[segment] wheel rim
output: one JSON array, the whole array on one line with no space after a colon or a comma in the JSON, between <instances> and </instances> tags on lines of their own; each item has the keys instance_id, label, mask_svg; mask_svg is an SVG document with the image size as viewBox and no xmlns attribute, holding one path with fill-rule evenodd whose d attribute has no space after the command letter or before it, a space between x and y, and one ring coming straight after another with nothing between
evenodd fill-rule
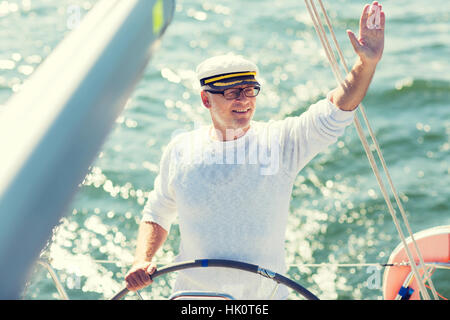
<instances>
[{"instance_id":1,"label":"wheel rim","mask_svg":"<svg viewBox=\"0 0 450 320\"><path fill-rule=\"evenodd\" d=\"M262 276L270 279L280 284L282 284L290 288L301 295L308 300L320 300L312 293L301 285L285 276L261 267L257 265L247 263L238 261L221 259L199 259L197 260L186 261L165 266L158 270L152 275L152 279L154 279L165 274L182 270L195 268L218 267L236 269L258 274ZM118 300L124 297L129 292L128 288L124 288L111 299L114 300Z\"/></svg>"}]
</instances>

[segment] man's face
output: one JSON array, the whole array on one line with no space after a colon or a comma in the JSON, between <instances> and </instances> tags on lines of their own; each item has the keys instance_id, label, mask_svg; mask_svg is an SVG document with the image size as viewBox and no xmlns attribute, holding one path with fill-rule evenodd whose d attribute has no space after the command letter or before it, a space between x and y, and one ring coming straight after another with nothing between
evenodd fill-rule
<instances>
[{"instance_id":1,"label":"man's face","mask_svg":"<svg viewBox=\"0 0 450 320\"><path fill-rule=\"evenodd\" d=\"M203 103L210 111L211 117L215 128L221 132L223 137L235 131L235 137L243 134L249 129L251 120L253 116L256 106L256 97L247 97L242 90L239 96L234 99L227 100L224 95L211 93L212 92L202 91L202 99ZM244 88L253 88L253 85L240 85L227 90L234 90Z\"/></svg>"}]
</instances>

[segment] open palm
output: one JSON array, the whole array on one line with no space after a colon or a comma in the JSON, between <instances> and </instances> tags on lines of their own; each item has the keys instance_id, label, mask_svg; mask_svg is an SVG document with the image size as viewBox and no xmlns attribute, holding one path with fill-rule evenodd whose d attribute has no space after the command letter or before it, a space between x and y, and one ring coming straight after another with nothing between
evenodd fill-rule
<instances>
[{"instance_id":1,"label":"open palm","mask_svg":"<svg viewBox=\"0 0 450 320\"><path fill-rule=\"evenodd\" d=\"M367 26L367 21L372 13L368 10L372 7L368 4L364 7L360 20L359 31L359 37L357 38L355 34L351 30L347 30L348 35L355 51L364 63L376 64L381 58L383 52L384 46L385 13L383 12L380 4L376 0L371 4L374 6L378 6L380 11L380 25L373 29L369 29Z\"/></svg>"}]
</instances>

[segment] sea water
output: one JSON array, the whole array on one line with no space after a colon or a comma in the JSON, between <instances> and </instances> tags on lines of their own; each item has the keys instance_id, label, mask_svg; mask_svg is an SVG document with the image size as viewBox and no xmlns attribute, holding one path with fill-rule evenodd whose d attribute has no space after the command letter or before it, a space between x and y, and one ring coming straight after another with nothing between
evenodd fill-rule
<instances>
[{"instance_id":1,"label":"sea water","mask_svg":"<svg viewBox=\"0 0 450 320\"><path fill-rule=\"evenodd\" d=\"M135 90L66 212L42 252L41 259L50 262L71 299L107 299L124 287L123 278L132 263L140 215L157 173L162 150L178 129L188 130L211 122L208 110L202 106L195 77L195 66L209 56L231 52L246 56L259 65L262 87L254 120L265 121L299 115L335 87L336 83L303 1L286 0L210 1L181 0L176 2L174 19ZM449 204L450 144L450 6L447 0L432 1L382 1L387 21L384 53L363 104L414 232L440 225L450 224ZM400 239L353 124L338 142L316 157L298 174L293 190L286 241L286 262L289 266L288 275L323 299L381 299L383 268L359 264L370 263L386 263L392 250L399 244ZM5 104L65 36L75 28L97 0L2 0L0 4L0 105ZM357 33L359 18L365 1L338 0L324 2L348 64L352 65L356 57L344 30L350 29ZM23 299L55 299L59 297L53 282L45 269L37 264L30 270L29 281L23 295ZM178 252L179 230L175 222L166 242L155 258L160 265L171 263ZM161 299L169 296L174 274L156 279L152 288L141 293L147 299ZM437 270L432 277L437 291L448 298L450 294L450 277L447 270ZM350 267L341 264L356 264Z\"/></svg>"}]
</instances>

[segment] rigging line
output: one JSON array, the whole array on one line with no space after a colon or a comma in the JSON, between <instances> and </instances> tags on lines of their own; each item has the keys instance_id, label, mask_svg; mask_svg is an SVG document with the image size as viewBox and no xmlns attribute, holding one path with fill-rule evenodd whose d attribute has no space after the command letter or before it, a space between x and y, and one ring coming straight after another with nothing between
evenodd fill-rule
<instances>
[{"instance_id":1,"label":"rigging line","mask_svg":"<svg viewBox=\"0 0 450 320\"><path fill-rule=\"evenodd\" d=\"M446 300L450 300L448 299L436 291L437 294L441 299ZM435 266L431 268L431 273L430 278L431 276L431 274L432 276L437 268L436 266Z\"/></svg>"},{"instance_id":2,"label":"rigging line","mask_svg":"<svg viewBox=\"0 0 450 320\"><path fill-rule=\"evenodd\" d=\"M392 192L394 196L400 212L404 221L404 222L415 248L416 254L418 255L420 263L423 267L424 263L423 257L414 238L414 236L402 205L395 188L388 170L382 153L374 133L370 125L363 106L361 102L360 107L359 108L368 129L373 142L385 173ZM338 43L330 21L325 8L322 2L322 0L318 0L327 24L329 30L339 54L343 66L348 74L349 70L344 57L341 49ZM431 287L435 299L437 299L437 293L431 280L431 277L428 276L428 270L422 267L425 272L425 277L429 279L428 281Z\"/></svg>"},{"instance_id":3,"label":"rigging line","mask_svg":"<svg viewBox=\"0 0 450 320\"><path fill-rule=\"evenodd\" d=\"M289 264L288 267L298 267L296 268L303 267L335 267L342 268L351 267L349 268L358 267L367 267L371 266L386 267L394 267L401 266L396 264L390 263L338 263L306 263L304 264Z\"/></svg>"},{"instance_id":4,"label":"rigging line","mask_svg":"<svg viewBox=\"0 0 450 320\"><path fill-rule=\"evenodd\" d=\"M362 267L369 266L392 267L401 267L410 266L410 262L402 261L404 262L388 263L375 262L359 263L333 263L329 262L319 263L297 263L286 265L289 267L318 267L325 266L348 267ZM117 260L113 260L95 259L93 260L89 260L95 263L106 264L115 264L117 265L129 264L133 263L129 261ZM432 266L437 269L450 269L450 263L440 262L426 262L425 265L428 266ZM157 266L165 266L173 263L173 261L166 261L162 260L157 262ZM64 260L81 261L81 259L77 258L66 257ZM127 267L126 265L122 267Z\"/></svg>"},{"instance_id":5,"label":"rigging line","mask_svg":"<svg viewBox=\"0 0 450 320\"><path fill-rule=\"evenodd\" d=\"M386 175L389 184L404 222L410 236L415 249L417 255L419 259L421 268L425 270L425 277L429 279L428 282L430 286L433 293L435 299L437 299L437 294L430 276L429 278L427 269L422 267L424 264L424 260L416 242L404 209L392 180L383 155L379 146L378 142L366 116L365 109L361 102L359 109L362 115L377 152L378 156ZM331 35L339 56L346 73L350 73L344 57L341 49L335 35L332 25L330 21L326 10L323 4L322 0L318 0L324 16L326 23Z\"/></svg>"},{"instance_id":6,"label":"rigging line","mask_svg":"<svg viewBox=\"0 0 450 320\"><path fill-rule=\"evenodd\" d=\"M406 252L412 268L414 274L418 280L418 283L421 291L425 298L425 299L429 300L430 298L424 284L424 280L421 276L414 261L412 254L408 245L407 246L405 235L404 235L398 220L396 214L383 183L372 153L371 152L365 137L362 139L364 148L369 159L369 161L372 167L386 203L393 219L394 224L397 230L402 242ZM355 116L355 122L358 133L361 138L364 134L358 119ZM420 268L424 269L423 264Z\"/></svg>"},{"instance_id":7,"label":"rigging line","mask_svg":"<svg viewBox=\"0 0 450 320\"><path fill-rule=\"evenodd\" d=\"M318 35L323 47L328 60L331 61L331 55L334 59L334 54L332 50L328 50L329 46L326 45L327 42L320 31L318 26L321 25L315 19L315 17L311 10L312 10L307 0L305 0L306 6L312 19L315 30ZM330 63L331 68L334 75L336 79L339 79L340 84L343 80L340 73L338 69L336 69L336 65Z\"/></svg>"},{"instance_id":8,"label":"rigging line","mask_svg":"<svg viewBox=\"0 0 450 320\"><path fill-rule=\"evenodd\" d=\"M383 183L379 174L379 172L370 149L366 140L358 119L355 117L354 119L358 134L362 142L370 163L374 172L384 197L394 221L395 225L406 250L409 259L412 263L414 260L408 246L407 246L405 238L396 218L395 213L386 191ZM306 5L313 21L315 28L318 33L325 51L328 52L329 45L324 45L324 41L328 41L324 32L323 27L319 28L316 24L320 21L320 17L317 13L315 6L312 0L310 0L310 4L316 14L315 19L307 0L305 0ZM422 280L422 281L419 281L419 286L425 299L430 299L425 287L422 278L415 264L413 262L411 265L413 271L417 278ZM338 63L330 57L334 57L334 54L327 53L327 57L333 70L337 70L336 66L332 66ZM342 82L340 82L341 77L339 76L335 78L339 83L340 86ZM323 32L323 36L319 31L320 28Z\"/></svg>"},{"instance_id":9,"label":"rigging line","mask_svg":"<svg viewBox=\"0 0 450 320\"><path fill-rule=\"evenodd\" d=\"M328 267L326 266L333 267L344 268L351 267L349 268L358 267L363 267L376 266L384 268L387 267L409 267L411 262L401 262L399 263L310 263L288 264L288 267L291 268L298 267L296 268L305 267ZM450 269L450 263L426 262L425 265L426 266L432 267L436 269Z\"/></svg>"},{"instance_id":10,"label":"rigging line","mask_svg":"<svg viewBox=\"0 0 450 320\"><path fill-rule=\"evenodd\" d=\"M369 148L358 120L355 117L355 124L368 157L378 181L384 197L387 204L391 213L394 217L395 213L394 209L393 209L383 184L379 175L378 169L373 159L373 155ZM323 48L327 51L331 50L330 46L327 39L326 34L320 22L319 27L315 27L317 32L320 28L321 33L319 33L322 43L322 44L327 43ZM315 16L315 20L313 19L314 25L320 21L320 17L314 5L313 1L311 1L311 5L313 9ZM327 57L330 61L330 65L337 64L334 54L327 53ZM404 237L398 224L395 217L394 222L399 232L401 237ZM422 292L423 290L425 296L429 296L428 295L424 286L421 286ZM340 77L338 80L339 84L343 82ZM423 279L420 277L418 277L418 272L416 275L418 279ZM334 69L338 69L338 67L334 66ZM335 44L339 47L336 40ZM416 269L415 265L412 269ZM312 16L310 8L309 10L311 15ZM341 54L341 60L343 57Z\"/></svg>"},{"instance_id":11,"label":"rigging line","mask_svg":"<svg viewBox=\"0 0 450 320\"><path fill-rule=\"evenodd\" d=\"M390 201L381 178L376 164L358 119L355 116L355 123L357 131L367 155L380 187L391 214L394 220L394 223L404 244L409 257L412 262L413 260L412 255L409 251L409 249L406 245L406 240L396 218L394 209ZM321 31L320 36L322 44L326 41L328 41L323 27L319 23L319 26L314 26L317 32ZM313 18L314 25L320 21L320 17L318 14L313 1L311 1L311 6L313 9L315 15L315 19ZM336 60L331 58L332 56L334 59L334 54L327 53L327 57L329 61L332 66L337 64ZM429 299L428 293L425 288L423 284L421 283L420 287L426 299ZM418 279L422 279L415 265L414 264L412 268L417 278ZM324 45L324 50L326 51L330 50L330 46ZM342 81L340 77L336 79L341 86ZM307 6L311 16L313 17L310 9L308 5ZM335 65L333 69L338 69Z\"/></svg>"}]
</instances>

